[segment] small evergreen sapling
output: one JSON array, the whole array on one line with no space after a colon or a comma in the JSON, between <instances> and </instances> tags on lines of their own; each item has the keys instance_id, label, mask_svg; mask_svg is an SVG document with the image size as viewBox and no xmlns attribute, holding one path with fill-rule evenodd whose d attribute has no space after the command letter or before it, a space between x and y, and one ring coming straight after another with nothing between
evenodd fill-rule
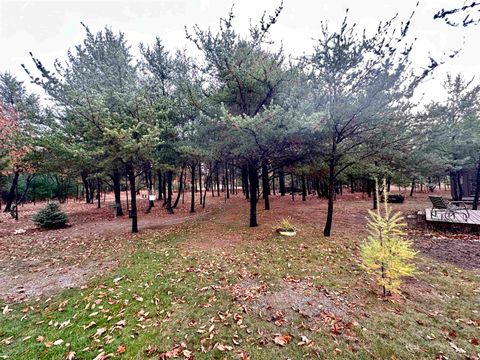
<instances>
[{"instance_id":1,"label":"small evergreen sapling","mask_svg":"<svg viewBox=\"0 0 480 360\"><path fill-rule=\"evenodd\" d=\"M57 228L61 228L65 226L68 221L68 217L66 213L61 210L59 205L55 203L49 203L35 214L33 215L32 219L35 224L40 227L50 229Z\"/></svg>"},{"instance_id":2,"label":"small evergreen sapling","mask_svg":"<svg viewBox=\"0 0 480 360\"><path fill-rule=\"evenodd\" d=\"M399 289L403 277L413 275L415 269L411 261L415 257L416 253L412 248L410 241L403 239L406 233L403 229L406 225L403 221L402 213L391 213L388 202L384 201L384 209L385 213L381 214L379 205L376 211L369 211L370 218L368 222L369 235L366 240L361 249L363 262L363 266L367 272L374 276L378 285L382 286L384 296L391 293L400 293ZM379 199L378 188L378 182L376 182L377 199ZM384 197L388 199L388 194Z\"/></svg>"}]
</instances>

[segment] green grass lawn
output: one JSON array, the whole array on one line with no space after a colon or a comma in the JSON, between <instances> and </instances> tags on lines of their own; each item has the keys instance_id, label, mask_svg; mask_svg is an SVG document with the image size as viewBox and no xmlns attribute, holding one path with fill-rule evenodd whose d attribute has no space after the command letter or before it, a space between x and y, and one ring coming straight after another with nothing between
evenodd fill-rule
<instances>
[{"instance_id":1,"label":"green grass lawn","mask_svg":"<svg viewBox=\"0 0 480 360\"><path fill-rule=\"evenodd\" d=\"M398 359L421 359L478 357L480 332L480 284L478 272L463 270L422 257L417 259L418 275L406 282L403 296L385 300L378 296L380 292L365 275L359 266L358 249L361 240L358 236L341 234L327 240L314 230L301 232L294 238L279 237L273 231L260 242L205 250L190 249L188 245L202 232L205 219L185 226L167 236L151 234L139 238L136 251L127 256L118 270L79 289L69 290L50 298L19 304L1 304L0 323L0 359L99 359L114 358L137 359L160 358L231 359L371 358ZM234 223L228 232L243 231L240 223Z\"/></svg>"}]
</instances>

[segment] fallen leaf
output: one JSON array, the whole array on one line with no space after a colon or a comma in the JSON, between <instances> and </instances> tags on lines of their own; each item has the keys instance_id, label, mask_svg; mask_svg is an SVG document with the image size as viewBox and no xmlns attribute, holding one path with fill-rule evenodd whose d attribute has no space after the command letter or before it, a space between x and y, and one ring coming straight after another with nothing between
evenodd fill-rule
<instances>
[{"instance_id":1,"label":"fallen leaf","mask_svg":"<svg viewBox=\"0 0 480 360\"><path fill-rule=\"evenodd\" d=\"M156 346L148 345L146 349L144 351L147 356L151 356L158 352L158 348L154 347Z\"/></svg>"},{"instance_id":2,"label":"fallen leaf","mask_svg":"<svg viewBox=\"0 0 480 360\"><path fill-rule=\"evenodd\" d=\"M477 346L480 345L480 341L476 338L473 338L469 339L469 342L473 345Z\"/></svg>"},{"instance_id":3,"label":"fallen leaf","mask_svg":"<svg viewBox=\"0 0 480 360\"><path fill-rule=\"evenodd\" d=\"M462 354L465 354L466 352L465 350L459 347L455 344L453 342L449 342L449 345L453 348L455 352Z\"/></svg>"},{"instance_id":4,"label":"fallen leaf","mask_svg":"<svg viewBox=\"0 0 480 360\"><path fill-rule=\"evenodd\" d=\"M61 323L60 322L59 329L62 329L68 327L70 324L70 320L67 320L65 321Z\"/></svg>"},{"instance_id":5,"label":"fallen leaf","mask_svg":"<svg viewBox=\"0 0 480 360\"><path fill-rule=\"evenodd\" d=\"M232 350L234 348L231 346L221 344L217 344L216 347L219 351L223 352Z\"/></svg>"},{"instance_id":6,"label":"fallen leaf","mask_svg":"<svg viewBox=\"0 0 480 360\"><path fill-rule=\"evenodd\" d=\"M251 360L250 356L243 350L241 350L238 354L240 359L243 360Z\"/></svg>"},{"instance_id":7,"label":"fallen leaf","mask_svg":"<svg viewBox=\"0 0 480 360\"><path fill-rule=\"evenodd\" d=\"M95 333L92 337L97 338L99 337L107 331L107 329L105 328L100 328L98 329L97 329Z\"/></svg>"},{"instance_id":8,"label":"fallen leaf","mask_svg":"<svg viewBox=\"0 0 480 360\"><path fill-rule=\"evenodd\" d=\"M275 344L279 345L280 346L284 346L288 344L292 339L292 336L290 335L286 335L276 334L274 340Z\"/></svg>"},{"instance_id":9,"label":"fallen leaf","mask_svg":"<svg viewBox=\"0 0 480 360\"><path fill-rule=\"evenodd\" d=\"M159 359L163 360L180 356L180 353L181 355L183 351L182 348L178 345L175 346L175 347L168 351L160 354Z\"/></svg>"},{"instance_id":10,"label":"fallen leaf","mask_svg":"<svg viewBox=\"0 0 480 360\"><path fill-rule=\"evenodd\" d=\"M126 346L124 344L120 344L122 345L119 345L117 349L117 353L122 354L126 351Z\"/></svg>"},{"instance_id":11,"label":"fallen leaf","mask_svg":"<svg viewBox=\"0 0 480 360\"><path fill-rule=\"evenodd\" d=\"M98 354L93 360L106 360L107 358L107 356L105 352L102 352Z\"/></svg>"},{"instance_id":12,"label":"fallen leaf","mask_svg":"<svg viewBox=\"0 0 480 360\"><path fill-rule=\"evenodd\" d=\"M309 339L305 336L301 336L301 341L296 345L302 346L306 345L308 347L313 346L313 340Z\"/></svg>"},{"instance_id":13,"label":"fallen leaf","mask_svg":"<svg viewBox=\"0 0 480 360\"><path fill-rule=\"evenodd\" d=\"M83 326L84 331L85 330L90 328L96 325L97 324L93 321L88 324Z\"/></svg>"},{"instance_id":14,"label":"fallen leaf","mask_svg":"<svg viewBox=\"0 0 480 360\"><path fill-rule=\"evenodd\" d=\"M12 342L13 336L11 336L9 337L4 339L0 341L0 344L10 345Z\"/></svg>"}]
</instances>

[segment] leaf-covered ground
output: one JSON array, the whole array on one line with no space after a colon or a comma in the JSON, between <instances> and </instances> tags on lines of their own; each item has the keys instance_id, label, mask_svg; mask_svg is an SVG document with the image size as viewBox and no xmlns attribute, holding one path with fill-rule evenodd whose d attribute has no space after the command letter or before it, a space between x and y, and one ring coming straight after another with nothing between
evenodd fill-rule
<instances>
[{"instance_id":1,"label":"leaf-covered ground","mask_svg":"<svg viewBox=\"0 0 480 360\"><path fill-rule=\"evenodd\" d=\"M62 288L78 287L90 279L104 274L117 266L122 259L135 248L138 236L130 234L131 222L127 216L115 218L109 204L113 202L113 195L110 195L99 210L96 204L70 202L61 206L69 215L69 228L47 231L36 228L31 219L32 215L45 204L28 204L20 210L19 222L12 219L9 214L0 212L0 298L16 301L57 292ZM177 225L208 214L217 204L223 201L219 198L207 198L209 206L204 209L197 207L197 214L190 214L188 204L180 204L174 215L168 214L159 202L149 214L144 213L149 204L147 198L139 198L139 226L143 236L154 230L169 231Z\"/></svg>"},{"instance_id":2,"label":"leaf-covered ground","mask_svg":"<svg viewBox=\"0 0 480 360\"><path fill-rule=\"evenodd\" d=\"M80 288L67 290L50 297L42 296L25 301L0 303L0 358L15 359L170 359L261 359L340 358L437 359L478 358L480 351L480 272L478 267L448 262L449 257L433 256L427 251L439 241L451 241L453 252L467 245L469 253L480 254L480 243L475 236L456 237L415 229L411 234L421 252L417 260L418 274L404 283L402 295L384 300L376 287L360 268L359 247L364 238L365 214L371 203L360 196L338 198L334 237L324 238L322 234L326 201L311 198L305 203L284 198L274 198L271 211L259 211L259 228L245 228L248 207L244 200L238 197L224 204L216 203L209 212L190 221L146 232L138 236L117 236L120 250L115 258L117 262L103 275L86 282ZM287 238L277 235L272 228L276 220L289 215L299 228L297 237ZM425 207L426 199L421 195L396 207L406 212ZM103 256L113 253L116 246L107 238Z\"/></svg>"}]
</instances>

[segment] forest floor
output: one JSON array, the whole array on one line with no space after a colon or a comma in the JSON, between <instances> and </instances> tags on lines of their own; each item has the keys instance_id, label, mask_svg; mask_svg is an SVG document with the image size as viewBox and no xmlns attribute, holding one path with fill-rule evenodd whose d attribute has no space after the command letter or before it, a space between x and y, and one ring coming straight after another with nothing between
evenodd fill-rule
<instances>
[{"instance_id":1,"label":"forest floor","mask_svg":"<svg viewBox=\"0 0 480 360\"><path fill-rule=\"evenodd\" d=\"M62 288L79 287L88 280L102 275L118 266L120 259L135 249L138 234L131 234L131 220L126 216L115 218L109 204L113 203L113 196L109 195L106 202L101 201L101 208L97 208L97 204L88 204L70 201L61 207L69 215L69 227L47 231L36 228L30 218L45 204L40 203L24 205L19 212L19 220L15 221L8 213L0 213L0 298L16 301L54 293ZM139 210L138 223L143 236L154 230L165 229L206 215L224 201L223 197L207 198L209 204L203 209L198 205L195 213L191 214L189 204L180 204L173 214L167 214L166 209L162 207L160 201L147 215L148 201L144 198L139 198ZM125 200L122 208L127 209Z\"/></svg>"},{"instance_id":2,"label":"forest floor","mask_svg":"<svg viewBox=\"0 0 480 360\"><path fill-rule=\"evenodd\" d=\"M480 358L480 236L437 232L418 225L410 227L409 236L419 253L416 262L418 273L403 284L401 295L383 299L378 289L360 267L359 248L365 237L366 215L372 201L359 194L345 194L336 200L333 236L325 239L322 234L326 211L326 201L310 196L305 203L298 196L293 203L290 197L272 197L270 212L263 210L259 201L258 228L248 228L248 203L238 194L225 203L223 198L207 198L207 210L191 215L186 204L173 215L168 215L157 206L151 214L139 214L140 234L129 235L129 220L122 218L113 219L110 209L95 209L93 205L69 204L71 228L46 232L33 229L27 215L16 224L26 232L15 234L10 220L2 218L0 240L0 304L0 358L17 359L94 359L118 358L249 359L350 358L429 359ZM409 215L429 206L426 194L418 194L393 208ZM298 228L298 236L287 238L277 235L273 228L276 221L288 216Z\"/></svg>"}]
</instances>

